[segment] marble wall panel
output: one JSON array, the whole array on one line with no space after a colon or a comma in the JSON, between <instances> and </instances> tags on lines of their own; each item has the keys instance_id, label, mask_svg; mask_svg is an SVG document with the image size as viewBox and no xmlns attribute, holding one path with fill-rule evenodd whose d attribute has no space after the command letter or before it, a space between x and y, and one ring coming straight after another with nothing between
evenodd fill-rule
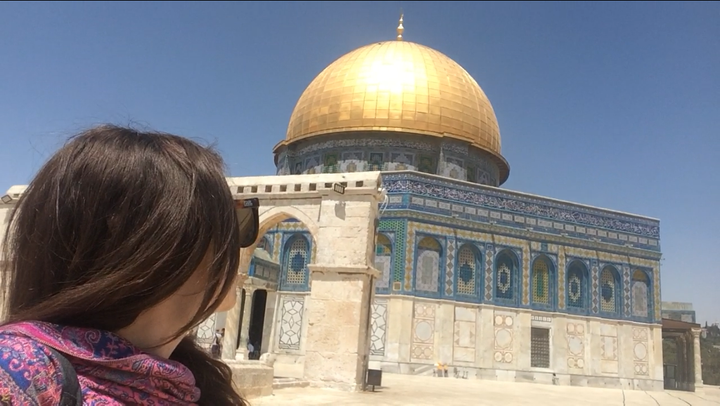
<instances>
[{"instance_id":1,"label":"marble wall panel","mask_svg":"<svg viewBox=\"0 0 720 406\"><path fill-rule=\"evenodd\" d=\"M388 309L388 304L386 299L382 299L376 298L372 305L371 314L371 355L381 356L385 355L385 348L387 333Z\"/></svg>"},{"instance_id":2,"label":"marble wall panel","mask_svg":"<svg viewBox=\"0 0 720 406\"><path fill-rule=\"evenodd\" d=\"M453 360L456 362L463 362L474 363L476 352L476 336L477 332L476 328L477 310L473 308L469 308L456 306L455 311L454 333L453 340Z\"/></svg>"},{"instance_id":3,"label":"marble wall panel","mask_svg":"<svg viewBox=\"0 0 720 406\"><path fill-rule=\"evenodd\" d=\"M281 350L300 350L302 334L302 328L304 313L305 296L283 296L281 300L280 319L281 323L280 328L278 347Z\"/></svg>"},{"instance_id":4,"label":"marble wall panel","mask_svg":"<svg viewBox=\"0 0 720 406\"><path fill-rule=\"evenodd\" d=\"M633 349L634 371L634 376L649 376L649 367L648 363L649 357L648 329L643 327L633 327L632 331L633 339Z\"/></svg>"},{"instance_id":5,"label":"marble wall panel","mask_svg":"<svg viewBox=\"0 0 720 406\"><path fill-rule=\"evenodd\" d=\"M602 324L600 326L600 372L606 374L618 374L619 370L618 359L618 330L616 325Z\"/></svg>"},{"instance_id":6,"label":"marble wall panel","mask_svg":"<svg viewBox=\"0 0 720 406\"><path fill-rule=\"evenodd\" d=\"M582 373L585 367L586 361L585 359L586 327L585 323L581 322L572 322L568 321L566 325L567 355L567 365L571 373Z\"/></svg>"},{"instance_id":7,"label":"marble wall panel","mask_svg":"<svg viewBox=\"0 0 720 406\"><path fill-rule=\"evenodd\" d=\"M493 323L494 325L494 360L496 365L501 364L511 364L513 361L515 356L514 351L515 347L514 338L514 331L515 315L511 313L495 311Z\"/></svg>"},{"instance_id":8,"label":"marble wall panel","mask_svg":"<svg viewBox=\"0 0 720 406\"><path fill-rule=\"evenodd\" d=\"M435 338L435 324L436 304L424 302L414 303L411 354L411 359L421 361L433 361Z\"/></svg>"}]
</instances>

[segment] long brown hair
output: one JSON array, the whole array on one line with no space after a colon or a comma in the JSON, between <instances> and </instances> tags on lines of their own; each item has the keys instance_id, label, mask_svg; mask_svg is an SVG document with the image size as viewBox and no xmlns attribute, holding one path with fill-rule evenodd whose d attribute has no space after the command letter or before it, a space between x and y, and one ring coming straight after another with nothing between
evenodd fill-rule
<instances>
[{"instance_id":1,"label":"long brown hair","mask_svg":"<svg viewBox=\"0 0 720 406\"><path fill-rule=\"evenodd\" d=\"M43 166L22 196L11 218L4 245L5 266L2 285L8 323L30 320L116 331L131 324L141 312L158 304L178 290L194 274L208 252L213 255L207 273L207 287L200 308L191 320L177 333L179 337L211 315L231 288L239 265L240 233L234 203L223 173L222 159L216 152L187 139L165 133L145 132L110 125L93 128L74 137ZM184 337L170 358L185 364L193 373L201 392L200 405L245 405L246 401L233 389L231 369L220 361L214 360L189 337Z\"/></svg>"}]
</instances>

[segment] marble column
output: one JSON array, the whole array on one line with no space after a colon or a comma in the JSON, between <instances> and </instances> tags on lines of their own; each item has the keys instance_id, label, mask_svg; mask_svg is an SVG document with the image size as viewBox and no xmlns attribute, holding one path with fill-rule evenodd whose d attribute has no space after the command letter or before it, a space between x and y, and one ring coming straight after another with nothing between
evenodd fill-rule
<instances>
[{"instance_id":1,"label":"marble column","mask_svg":"<svg viewBox=\"0 0 720 406\"><path fill-rule=\"evenodd\" d=\"M679 382L680 380L680 385L679 389L687 391L690 383L688 367L687 347L687 343L684 335L679 337L678 365L681 372Z\"/></svg>"},{"instance_id":2,"label":"marble column","mask_svg":"<svg viewBox=\"0 0 720 406\"><path fill-rule=\"evenodd\" d=\"M240 346L237 350L236 355L236 359L248 359L248 354L247 345L249 337L249 329L251 316L252 312L253 298L256 288L249 286L245 286L245 294L241 326L240 335Z\"/></svg>"},{"instance_id":3,"label":"marble column","mask_svg":"<svg viewBox=\"0 0 720 406\"><path fill-rule=\"evenodd\" d=\"M247 274L240 274L236 283L237 300L233 308L228 311L225 324L225 335L223 340L222 353L222 358L228 360L234 360L236 355L236 349L238 334L239 334L238 327L241 315L241 308L242 304L241 297L242 288L247 278Z\"/></svg>"},{"instance_id":4,"label":"marble column","mask_svg":"<svg viewBox=\"0 0 720 406\"><path fill-rule=\"evenodd\" d=\"M703 387L702 373L702 369L701 348L700 341L701 329L692 329L694 359L693 360L694 368L695 386L695 390Z\"/></svg>"}]
</instances>

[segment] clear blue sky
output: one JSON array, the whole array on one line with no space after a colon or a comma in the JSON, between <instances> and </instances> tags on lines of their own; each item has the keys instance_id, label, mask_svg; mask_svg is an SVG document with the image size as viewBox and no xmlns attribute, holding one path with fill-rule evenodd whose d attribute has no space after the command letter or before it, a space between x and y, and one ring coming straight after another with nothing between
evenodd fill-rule
<instances>
[{"instance_id":1,"label":"clear blue sky","mask_svg":"<svg viewBox=\"0 0 720 406\"><path fill-rule=\"evenodd\" d=\"M217 142L233 176L274 174L271 147L284 137L288 120L297 98L317 73L342 54L372 42L393 39L400 7L405 11L405 38L437 49L456 60L473 75L493 103L500 125L504 154L512 168L506 188L655 217L661 219L663 300L694 302L700 322L720 320L720 264L716 256L720 247L720 3L566 3L385 2L381 3L84 3L0 3L0 189L28 182L40 166L69 135L98 122L138 123L152 128Z\"/></svg>"}]
</instances>

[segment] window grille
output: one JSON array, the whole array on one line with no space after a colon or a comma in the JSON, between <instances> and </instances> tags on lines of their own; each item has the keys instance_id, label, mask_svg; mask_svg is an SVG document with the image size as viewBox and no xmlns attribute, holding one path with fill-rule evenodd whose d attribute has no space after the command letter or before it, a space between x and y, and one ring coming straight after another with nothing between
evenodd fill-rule
<instances>
[{"instance_id":1,"label":"window grille","mask_svg":"<svg viewBox=\"0 0 720 406\"><path fill-rule=\"evenodd\" d=\"M540 368L550 368L550 356L549 329L532 327L531 330L531 367Z\"/></svg>"}]
</instances>

